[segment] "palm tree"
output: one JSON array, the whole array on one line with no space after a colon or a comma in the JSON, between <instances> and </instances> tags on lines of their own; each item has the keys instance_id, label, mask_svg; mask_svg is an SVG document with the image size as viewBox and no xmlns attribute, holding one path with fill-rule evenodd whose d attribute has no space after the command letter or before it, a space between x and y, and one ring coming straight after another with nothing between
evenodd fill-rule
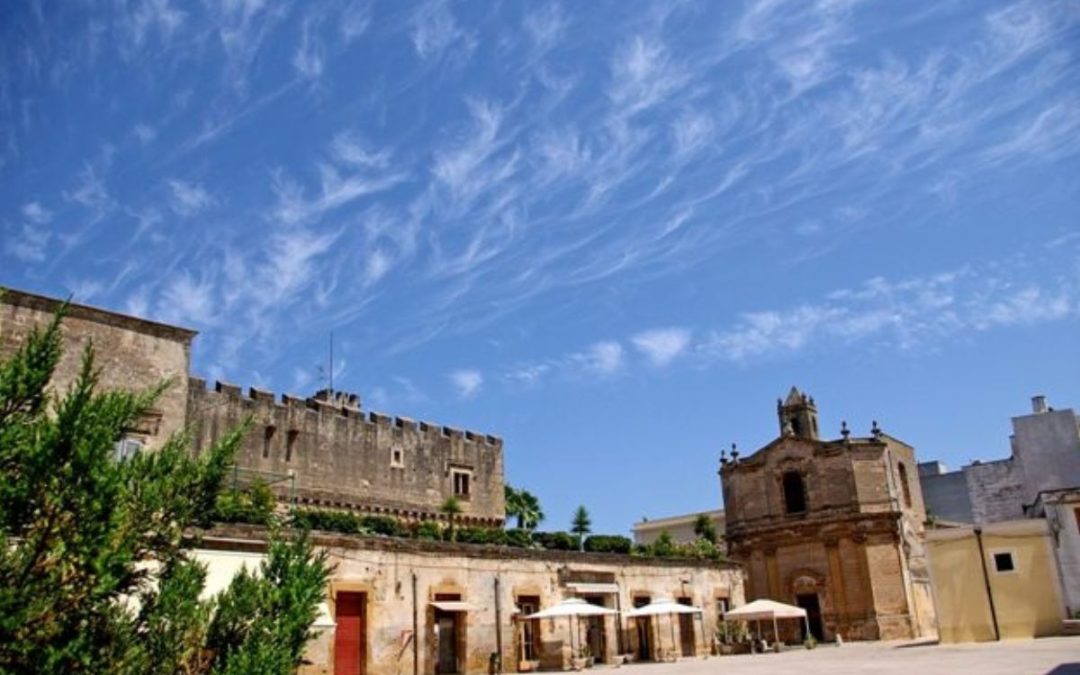
<instances>
[{"instance_id":1,"label":"palm tree","mask_svg":"<svg viewBox=\"0 0 1080 675\"><path fill-rule=\"evenodd\" d=\"M584 505L580 505L575 512L573 517L571 531L578 536L579 550L583 550L584 542L584 535L591 532L591 519L587 510Z\"/></svg>"},{"instance_id":2,"label":"palm tree","mask_svg":"<svg viewBox=\"0 0 1080 675\"><path fill-rule=\"evenodd\" d=\"M447 516L449 527L449 537L451 541L456 541L456 533L455 526L456 516L462 512L462 508L459 501L456 497L452 496L446 499L442 505L440 510Z\"/></svg>"},{"instance_id":3,"label":"palm tree","mask_svg":"<svg viewBox=\"0 0 1080 675\"><path fill-rule=\"evenodd\" d=\"M504 487L505 517L508 523L511 518L517 517L520 528L521 518L521 492L514 488L507 483Z\"/></svg>"},{"instance_id":4,"label":"palm tree","mask_svg":"<svg viewBox=\"0 0 1080 675\"><path fill-rule=\"evenodd\" d=\"M518 492L519 501L518 527L529 530L533 530L545 519L545 515L542 510L541 505L537 497L527 490L522 490Z\"/></svg>"},{"instance_id":5,"label":"palm tree","mask_svg":"<svg viewBox=\"0 0 1080 675\"><path fill-rule=\"evenodd\" d=\"M507 519L516 518L517 522L517 528L522 529L533 530L545 517L538 498L527 490L518 490L509 485L504 485L505 511Z\"/></svg>"}]
</instances>

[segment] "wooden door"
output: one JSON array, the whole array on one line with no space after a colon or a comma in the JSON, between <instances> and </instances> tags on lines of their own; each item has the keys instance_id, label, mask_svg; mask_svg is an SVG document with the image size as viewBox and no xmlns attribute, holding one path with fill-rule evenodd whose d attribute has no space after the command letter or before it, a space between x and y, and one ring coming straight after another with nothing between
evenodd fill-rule
<instances>
[{"instance_id":1,"label":"wooden door","mask_svg":"<svg viewBox=\"0 0 1080 675\"><path fill-rule=\"evenodd\" d=\"M336 623L334 649L334 675L363 675L365 671L365 653L366 631L365 612L366 598L363 593L339 592L335 599L336 614L335 619Z\"/></svg>"}]
</instances>

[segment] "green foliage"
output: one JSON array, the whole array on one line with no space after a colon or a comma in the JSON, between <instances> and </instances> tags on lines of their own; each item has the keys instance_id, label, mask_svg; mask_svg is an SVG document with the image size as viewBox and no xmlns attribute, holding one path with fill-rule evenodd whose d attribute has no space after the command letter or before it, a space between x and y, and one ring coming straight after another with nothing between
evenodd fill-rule
<instances>
[{"instance_id":1,"label":"green foliage","mask_svg":"<svg viewBox=\"0 0 1080 675\"><path fill-rule=\"evenodd\" d=\"M718 641L724 644L736 644L745 642L749 639L750 635L746 622L740 621L736 621L720 620L716 630L716 637Z\"/></svg>"},{"instance_id":2,"label":"green foliage","mask_svg":"<svg viewBox=\"0 0 1080 675\"><path fill-rule=\"evenodd\" d=\"M513 547L524 548L531 548L533 545L533 533L525 529L511 529L506 531L506 544Z\"/></svg>"},{"instance_id":3,"label":"green foliage","mask_svg":"<svg viewBox=\"0 0 1080 675\"><path fill-rule=\"evenodd\" d=\"M309 530L317 530L347 534L368 535L372 533L364 524L363 518L353 513L337 511L295 508L291 515L293 525L298 528Z\"/></svg>"},{"instance_id":4,"label":"green foliage","mask_svg":"<svg viewBox=\"0 0 1080 675\"><path fill-rule=\"evenodd\" d=\"M674 555L676 550L676 546L670 534L667 530L663 530L657 538L647 549L647 554L657 557L670 557Z\"/></svg>"},{"instance_id":5,"label":"green foliage","mask_svg":"<svg viewBox=\"0 0 1080 675\"><path fill-rule=\"evenodd\" d=\"M533 538L534 542L544 549L551 550L573 551L579 548L577 540L574 536L566 532L559 531L555 532L537 532L533 533Z\"/></svg>"},{"instance_id":6,"label":"green foliage","mask_svg":"<svg viewBox=\"0 0 1080 675\"><path fill-rule=\"evenodd\" d=\"M517 519L517 529L534 530L545 517L538 498L527 490L518 490L507 484L504 488L506 515L508 520L512 517Z\"/></svg>"},{"instance_id":7,"label":"green foliage","mask_svg":"<svg viewBox=\"0 0 1080 675\"><path fill-rule=\"evenodd\" d=\"M469 527L471 528L459 528L457 535L457 541L461 543L465 543L495 545L506 545L507 541L507 532L501 529L495 528Z\"/></svg>"},{"instance_id":8,"label":"green foliage","mask_svg":"<svg viewBox=\"0 0 1080 675\"><path fill-rule=\"evenodd\" d=\"M366 515L359 518L361 529L369 532L386 536L397 537L409 536L409 530L402 522L392 517L375 515Z\"/></svg>"},{"instance_id":9,"label":"green foliage","mask_svg":"<svg viewBox=\"0 0 1080 675\"><path fill-rule=\"evenodd\" d=\"M589 514L584 505L579 505L574 514L572 521L572 526L570 531L577 535L579 551L584 549L583 536L591 532L591 519Z\"/></svg>"},{"instance_id":10,"label":"green foliage","mask_svg":"<svg viewBox=\"0 0 1080 675\"><path fill-rule=\"evenodd\" d=\"M415 538L423 540L440 540L442 537L442 528L440 524L434 521L423 521L413 529L412 533Z\"/></svg>"},{"instance_id":11,"label":"green foliage","mask_svg":"<svg viewBox=\"0 0 1080 675\"><path fill-rule=\"evenodd\" d=\"M663 530L652 544L637 547L636 551L639 555L658 557L686 558L704 560L725 560L725 555L721 548L707 539L700 538L689 544L682 544L675 542L668 531Z\"/></svg>"},{"instance_id":12,"label":"green foliage","mask_svg":"<svg viewBox=\"0 0 1080 675\"><path fill-rule=\"evenodd\" d=\"M318 605L323 598L329 572L326 565L326 552L315 553L305 532L290 542L277 537L271 541L267 557L257 576L244 568L219 599L217 611L209 628L207 646L214 653L219 664L214 671L221 673L240 673L263 672L290 673L296 669L305 644L312 636L310 627L317 617Z\"/></svg>"},{"instance_id":13,"label":"green foliage","mask_svg":"<svg viewBox=\"0 0 1080 675\"><path fill-rule=\"evenodd\" d=\"M717 534L715 526L711 518L706 514L702 513L696 517L694 525L694 533L698 539L702 539L715 544L717 541Z\"/></svg>"},{"instance_id":14,"label":"green foliage","mask_svg":"<svg viewBox=\"0 0 1080 675\"><path fill-rule=\"evenodd\" d=\"M616 535L591 535L584 540L584 550L590 552L607 553L630 554L632 547L632 541L627 537Z\"/></svg>"},{"instance_id":15,"label":"green foliage","mask_svg":"<svg viewBox=\"0 0 1080 675\"><path fill-rule=\"evenodd\" d=\"M217 496L214 512L212 518L215 522L238 523L247 523L263 525L269 524L273 515L276 503L276 499L272 491L266 483L258 479L245 488L232 488L224 491Z\"/></svg>"},{"instance_id":16,"label":"green foliage","mask_svg":"<svg viewBox=\"0 0 1080 675\"><path fill-rule=\"evenodd\" d=\"M212 644L215 600L199 600L206 571L186 555L183 537L184 529L209 521L223 480L246 428L238 429L195 459L182 436L171 439L159 449L116 462L115 445L148 409L166 385L145 393L99 392L92 348L86 349L75 383L62 395L46 387L61 355L60 316L47 327L31 332L15 354L0 363L0 672L183 673L235 672L230 663L247 662L247 672L286 673L296 668L309 626L284 621L268 644L266 635L250 632L230 643L230 656ZM277 575L248 582L257 598L271 598L278 594L292 598L290 617L312 612L325 590L325 567L305 546L277 541L272 547L270 563L290 561ZM283 606L253 601L248 608L248 621L273 621Z\"/></svg>"}]
</instances>

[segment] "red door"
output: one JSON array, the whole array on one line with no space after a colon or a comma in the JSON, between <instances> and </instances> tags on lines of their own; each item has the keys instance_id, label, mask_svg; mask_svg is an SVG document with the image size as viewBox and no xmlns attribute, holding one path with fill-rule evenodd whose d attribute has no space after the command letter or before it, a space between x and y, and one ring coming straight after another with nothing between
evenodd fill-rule
<instances>
[{"instance_id":1,"label":"red door","mask_svg":"<svg viewBox=\"0 0 1080 675\"><path fill-rule=\"evenodd\" d=\"M334 675L363 675L365 659L365 596L361 593L339 592L336 596L336 623L334 657Z\"/></svg>"}]
</instances>

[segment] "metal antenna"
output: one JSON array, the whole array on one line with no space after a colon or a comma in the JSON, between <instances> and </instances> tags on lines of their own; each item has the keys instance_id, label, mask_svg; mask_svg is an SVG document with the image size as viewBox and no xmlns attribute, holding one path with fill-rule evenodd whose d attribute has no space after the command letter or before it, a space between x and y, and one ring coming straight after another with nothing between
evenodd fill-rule
<instances>
[{"instance_id":1,"label":"metal antenna","mask_svg":"<svg viewBox=\"0 0 1080 675\"><path fill-rule=\"evenodd\" d=\"M333 381L334 373L334 354L333 356L334 341L333 330L330 331L329 358L330 356L329 365L329 398L332 399L334 392L334 385Z\"/></svg>"}]
</instances>

